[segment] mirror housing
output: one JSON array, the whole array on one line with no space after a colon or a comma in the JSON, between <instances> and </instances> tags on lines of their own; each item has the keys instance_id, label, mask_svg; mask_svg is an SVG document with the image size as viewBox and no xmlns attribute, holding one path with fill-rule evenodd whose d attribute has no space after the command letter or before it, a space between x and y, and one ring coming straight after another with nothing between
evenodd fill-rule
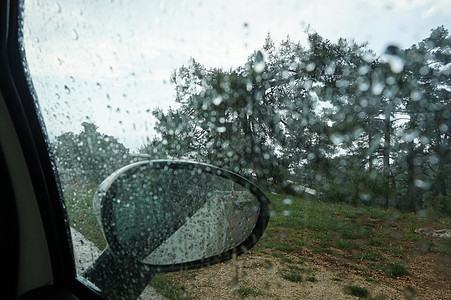
<instances>
[{"instance_id":1,"label":"mirror housing","mask_svg":"<svg viewBox=\"0 0 451 300\"><path fill-rule=\"evenodd\" d=\"M270 201L260 189L242 176L211 165L181 160L153 160L133 163L118 170L105 179L98 188L93 199L94 211L109 247L115 256L124 260L130 260L145 265L158 272L167 272L202 267L221 262L246 252L255 245L262 235L269 220L269 209Z\"/></svg>"}]
</instances>

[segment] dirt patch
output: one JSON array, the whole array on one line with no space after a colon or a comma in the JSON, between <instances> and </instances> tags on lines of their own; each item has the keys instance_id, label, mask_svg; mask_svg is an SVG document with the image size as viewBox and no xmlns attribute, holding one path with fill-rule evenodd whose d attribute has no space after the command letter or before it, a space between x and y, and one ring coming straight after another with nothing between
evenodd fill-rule
<instances>
[{"instance_id":1,"label":"dirt patch","mask_svg":"<svg viewBox=\"0 0 451 300\"><path fill-rule=\"evenodd\" d=\"M365 265L351 264L345 261L337 260L334 256L313 254L306 251L302 256L298 254L286 254L283 259L275 257L271 254L251 253L241 256L237 260L212 266L199 270L176 273L170 276L181 284L189 296L195 299L236 299L242 297L249 299L358 299L346 293L346 286L359 286L367 289L371 298L376 299L412 299L416 297L420 299L451 299L451 280L449 275L450 257L433 253L428 253L412 258L408 267L409 275L391 279L385 272L378 270L371 271ZM294 282L284 278L284 274L290 274L294 272L301 275L302 279ZM248 291L245 297L239 292Z\"/></svg>"},{"instance_id":2,"label":"dirt patch","mask_svg":"<svg viewBox=\"0 0 451 300\"><path fill-rule=\"evenodd\" d=\"M412 281L412 285L417 292L425 299L451 299L451 257L445 255L441 255L437 253L426 253L421 256L413 257L410 262L409 266L410 277Z\"/></svg>"}]
</instances>

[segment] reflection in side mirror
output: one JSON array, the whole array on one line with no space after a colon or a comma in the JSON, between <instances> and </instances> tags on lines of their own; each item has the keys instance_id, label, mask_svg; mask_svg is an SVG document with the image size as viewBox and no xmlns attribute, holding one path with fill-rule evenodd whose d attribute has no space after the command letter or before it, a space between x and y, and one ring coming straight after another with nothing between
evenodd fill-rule
<instances>
[{"instance_id":1,"label":"reflection in side mirror","mask_svg":"<svg viewBox=\"0 0 451 300\"><path fill-rule=\"evenodd\" d=\"M245 252L259 240L269 220L268 198L257 187L241 176L210 165L183 161L156 160L139 162L125 167L112 174L101 184L94 198L95 212L109 246L115 255L154 266L160 271L168 271L199 267L222 261Z\"/></svg>"}]
</instances>

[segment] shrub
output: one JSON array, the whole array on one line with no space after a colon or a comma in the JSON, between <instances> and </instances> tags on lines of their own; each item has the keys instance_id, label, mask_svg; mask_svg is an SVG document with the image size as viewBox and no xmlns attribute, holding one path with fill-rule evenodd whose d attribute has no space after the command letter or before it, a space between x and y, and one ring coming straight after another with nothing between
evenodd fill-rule
<instances>
[{"instance_id":1,"label":"shrub","mask_svg":"<svg viewBox=\"0 0 451 300\"><path fill-rule=\"evenodd\" d=\"M292 282L301 282L302 280L302 276L299 272L293 271L291 272L282 274L282 278L283 278Z\"/></svg>"},{"instance_id":2,"label":"shrub","mask_svg":"<svg viewBox=\"0 0 451 300\"><path fill-rule=\"evenodd\" d=\"M381 174L360 170L358 165L349 161L346 167L341 169L338 174L333 173L328 175L328 183L318 190L319 193L317 193L322 201L329 202L336 202L347 203L353 205L358 205L360 204L381 206L384 202L385 197L388 192L386 187L385 180Z\"/></svg>"},{"instance_id":3,"label":"shrub","mask_svg":"<svg viewBox=\"0 0 451 300\"><path fill-rule=\"evenodd\" d=\"M388 276L393 277L395 278L410 274L407 271L406 267L398 263L389 263L385 266L384 270Z\"/></svg>"},{"instance_id":4,"label":"shrub","mask_svg":"<svg viewBox=\"0 0 451 300\"><path fill-rule=\"evenodd\" d=\"M282 243L283 244L280 244L274 247L275 250L284 251L292 251L296 248L294 246Z\"/></svg>"},{"instance_id":5,"label":"shrub","mask_svg":"<svg viewBox=\"0 0 451 300\"><path fill-rule=\"evenodd\" d=\"M245 298L251 296L255 297L264 295L264 293L262 291L248 287L242 287L237 290L237 292L239 297L241 298Z\"/></svg>"},{"instance_id":6,"label":"shrub","mask_svg":"<svg viewBox=\"0 0 451 300\"><path fill-rule=\"evenodd\" d=\"M336 242L335 241L334 247L338 249L347 249L356 248L357 246L356 244L348 240L340 240Z\"/></svg>"},{"instance_id":7,"label":"shrub","mask_svg":"<svg viewBox=\"0 0 451 300\"><path fill-rule=\"evenodd\" d=\"M451 196L446 196L440 195L436 196L429 192L423 195L423 208L427 209L427 210L432 212L439 216L451 217Z\"/></svg>"},{"instance_id":8,"label":"shrub","mask_svg":"<svg viewBox=\"0 0 451 300\"><path fill-rule=\"evenodd\" d=\"M187 300L191 299L185 292L183 286L177 283L175 283L167 276L163 274L158 274L151 280L150 284L153 288L161 294L169 299L187 299Z\"/></svg>"},{"instance_id":9,"label":"shrub","mask_svg":"<svg viewBox=\"0 0 451 300\"><path fill-rule=\"evenodd\" d=\"M376 239L370 239L368 242L369 245L377 247L377 246L381 246L382 244L382 242L380 240Z\"/></svg>"},{"instance_id":10,"label":"shrub","mask_svg":"<svg viewBox=\"0 0 451 300\"><path fill-rule=\"evenodd\" d=\"M334 186L336 187L333 188L331 187L323 189L319 189L319 193L316 194L319 195L319 199L322 201L326 202L339 203L346 203L350 202L349 197L349 192L343 188Z\"/></svg>"},{"instance_id":11,"label":"shrub","mask_svg":"<svg viewBox=\"0 0 451 300\"><path fill-rule=\"evenodd\" d=\"M347 286L345 290L346 294L347 294L361 298L365 298L368 297L369 293L369 292L366 288L358 286Z\"/></svg>"}]
</instances>

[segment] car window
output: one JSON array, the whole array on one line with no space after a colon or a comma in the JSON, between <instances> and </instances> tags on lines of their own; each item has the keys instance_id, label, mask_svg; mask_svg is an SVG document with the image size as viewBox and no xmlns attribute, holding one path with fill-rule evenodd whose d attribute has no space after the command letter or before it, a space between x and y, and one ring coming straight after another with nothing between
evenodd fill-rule
<instances>
[{"instance_id":1,"label":"car window","mask_svg":"<svg viewBox=\"0 0 451 300\"><path fill-rule=\"evenodd\" d=\"M248 253L233 260L202 269L161 274L154 277L149 285L168 298L209 299L218 295L225 298L344 298L348 296L392 298L446 298L450 285L447 268L450 264L451 207L450 82L451 70L450 7L447 1L158 1L26 1L21 4L23 57L61 187L71 229L77 272L81 280L107 244L93 206L93 197L100 184L118 169L143 160L180 159L210 164L239 174L260 187L272 201L271 218L262 239ZM185 247L173 240L166 247ZM237 197L241 191L234 191L226 196ZM158 259L156 251L149 261Z\"/></svg>"}]
</instances>

